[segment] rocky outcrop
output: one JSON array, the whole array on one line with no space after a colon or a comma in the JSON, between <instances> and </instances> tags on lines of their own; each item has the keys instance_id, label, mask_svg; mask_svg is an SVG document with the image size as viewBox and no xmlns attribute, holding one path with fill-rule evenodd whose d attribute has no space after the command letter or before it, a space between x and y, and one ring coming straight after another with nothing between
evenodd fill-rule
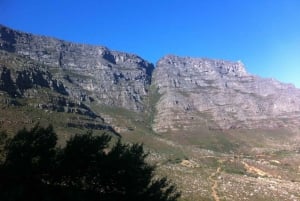
<instances>
[{"instance_id":1,"label":"rocky outcrop","mask_svg":"<svg viewBox=\"0 0 300 201\"><path fill-rule=\"evenodd\" d=\"M0 50L27 58L40 64L39 68L47 69L55 78L67 86L67 93L71 96L78 98L83 98L89 94L93 94L93 98L101 104L120 107L136 111L143 111L145 106L143 101L145 96L147 96L147 90L150 84L152 72L154 68L152 64L135 55L115 51L111 51L105 47L79 44L72 43L43 36L37 36L12 30L4 26L0 26Z\"/></svg>"},{"instance_id":2,"label":"rocky outcrop","mask_svg":"<svg viewBox=\"0 0 300 201\"><path fill-rule=\"evenodd\" d=\"M52 78L51 74L48 72L42 71L38 68L32 68L24 69L20 71L13 71L4 66L0 67L0 89L7 92L10 96L15 97L24 95L24 92L28 89L30 89L34 87L41 87L50 88L57 92L65 95L67 94L66 90L64 86L61 82L57 80Z\"/></svg>"},{"instance_id":3,"label":"rocky outcrop","mask_svg":"<svg viewBox=\"0 0 300 201\"><path fill-rule=\"evenodd\" d=\"M300 125L300 90L289 84L284 84L272 79L264 79L247 73L244 66L241 62L232 62L220 60L200 59L187 57L167 56L158 61L154 74L153 79L154 84L162 95L156 106L157 114L155 119L153 128L158 132L164 132L168 130L180 130L196 128L200 126L204 126L216 129L245 128L272 127L290 126L288 124Z\"/></svg>"}]
</instances>

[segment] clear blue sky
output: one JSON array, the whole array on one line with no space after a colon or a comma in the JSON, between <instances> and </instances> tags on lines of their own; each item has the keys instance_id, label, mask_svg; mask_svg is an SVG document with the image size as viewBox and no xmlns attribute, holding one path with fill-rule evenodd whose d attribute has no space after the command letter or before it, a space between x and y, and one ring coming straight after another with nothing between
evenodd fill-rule
<instances>
[{"instance_id":1,"label":"clear blue sky","mask_svg":"<svg viewBox=\"0 0 300 201\"><path fill-rule=\"evenodd\" d=\"M167 54L175 54L181 56L205 57L231 60L240 60L245 64L247 69L250 73L259 75L263 77L272 77L281 81L293 83L300 88L300 0L104 0L87 0L83 1L69 0L0 0L0 23L7 26L20 30L37 34L52 36L62 39L76 42L107 46L112 49L135 53L154 63L161 57Z\"/></svg>"}]
</instances>

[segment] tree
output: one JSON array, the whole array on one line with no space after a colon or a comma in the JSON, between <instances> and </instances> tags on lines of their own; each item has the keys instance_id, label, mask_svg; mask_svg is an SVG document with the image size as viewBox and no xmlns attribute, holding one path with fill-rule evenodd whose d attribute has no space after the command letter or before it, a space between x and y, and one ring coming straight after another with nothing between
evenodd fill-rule
<instances>
[{"instance_id":1,"label":"tree","mask_svg":"<svg viewBox=\"0 0 300 201\"><path fill-rule=\"evenodd\" d=\"M173 184L170 183L167 178L162 178L154 179L155 173L155 166L149 165L145 160L147 156L142 145L138 144L128 145L123 143L119 140L110 148L111 137L105 134L98 136L93 135L91 132L81 135L76 135L69 139L64 148L56 148L57 137L51 126L44 128L37 125L29 131L25 129L21 130L10 140L6 140L6 145L2 151L5 155L4 162L0 164L0 200L7 201L25 200L48 201L56 200L73 201L87 200L88 201L100 200L109 201L133 201L137 200L150 201L175 201L180 195Z\"/></svg>"},{"instance_id":2,"label":"tree","mask_svg":"<svg viewBox=\"0 0 300 201\"><path fill-rule=\"evenodd\" d=\"M6 139L7 143L4 149L5 158L0 167L0 200L42 200L47 184L47 180L49 179L55 159L56 151L55 147L57 138L53 130L52 126L45 128L40 127L36 125L29 131L25 129L18 131L14 138L10 140Z\"/></svg>"}]
</instances>

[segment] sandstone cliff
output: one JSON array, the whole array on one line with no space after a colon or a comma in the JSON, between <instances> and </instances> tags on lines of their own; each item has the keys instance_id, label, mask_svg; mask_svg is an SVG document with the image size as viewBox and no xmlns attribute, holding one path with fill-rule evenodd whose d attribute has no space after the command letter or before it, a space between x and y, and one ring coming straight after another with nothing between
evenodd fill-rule
<instances>
[{"instance_id":1,"label":"sandstone cliff","mask_svg":"<svg viewBox=\"0 0 300 201\"><path fill-rule=\"evenodd\" d=\"M18 55L39 63L39 68L52 74L56 79L68 86L66 89L70 96L73 96L79 99L85 99L90 93L96 101L102 104L113 106L121 107L136 111L142 111L144 108L143 98L147 95L147 90L150 84L151 78L151 74L154 68L152 64L135 55L121 52L113 51L101 46L97 46L77 44L42 36L37 36L12 30L4 26L0 26L0 50Z\"/></svg>"},{"instance_id":2,"label":"sandstone cliff","mask_svg":"<svg viewBox=\"0 0 300 201\"><path fill-rule=\"evenodd\" d=\"M255 128L270 128L296 126L300 125L300 90L289 84L284 84L272 79L265 79L249 74L242 63L219 60L172 56L166 56L159 60L155 69L153 65L145 60L135 55L111 50L105 47L72 43L48 37L29 34L13 30L0 25L0 88L2 96L6 94L13 98L21 98L28 99L33 98L42 99L27 103L39 109L78 114L92 117L91 122L97 118L101 123L103 115L113 124L114 112L120 108L128 112L135 112L130 116L136 124L141 122L159 132L196 129L200 127L207 127L213 129ZM96 108L107 107L113 108L108 116ZM124 124L119 126L128 126L127 115L118 118L125 119ZM150 116L153 121L148 122ZM10 102L5 98L4 102ZM139 114L138 118L133 115Z\"/></svg>"},{"instance_id":3,"label":"sandstone cliff","mask_svg":"<svg viewBox=\"0 0 300 201\"><path fill-rule=\"evenodd\" d=\"M192 129L201 126L224 129L237 128L268 128L295 125L299 125L300 105L300 90L289 84L284 84L272 79L264 79L247 73L244 66L241 62L232 62L220 60L201 59L186 57L166 56L158 61L153 77L153 82L162 96L156 106L157 113L154 125L154 129L159 132L170 130Z\"/></svg>"}]
</instances>

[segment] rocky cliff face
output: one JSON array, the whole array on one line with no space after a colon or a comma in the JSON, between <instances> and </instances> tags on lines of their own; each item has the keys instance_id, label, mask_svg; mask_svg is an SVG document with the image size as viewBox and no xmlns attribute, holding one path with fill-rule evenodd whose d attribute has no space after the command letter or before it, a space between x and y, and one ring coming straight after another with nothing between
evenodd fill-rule
<instances>
[{"instance_id":1,"label":"rocky cliff face","mask_svg":"<svg viewBox=\"0 0 300 201\"><path fill-rule=\"evenodd\" d=\"M76 97L80 99L84 99L90 95L97 101L102 104L124 108L136 111L143 111L144 107L143 98L147 96L147 92L151 79L151 74L154 68L152 64L135 55L126 53L111 51L105 47L77 44L42 36L37 36L12 30L6 27L0 26L0 50L18 55L39 63L39 68L51 73L55 79L59 80L64 84L69 95Z\"/></svg>"},{"instance_id":2,"label":"rocky cliff face","mask_svg":"<svg viewBox=\"0 0 300 201\"><path fill-rule=\"evenodd\" d=\"M242 62L233 62L218 60L171 56L166 56L157 62L157 66L155 70L152 64L135 55L110 50L105 47L77 44L42 36L37 36L12 30L0 25L0 90L12 97L28 98L45 96L36 94L39 89L47 89L52 92L47 94L44 102L34 102L34 107L39 109L87 115L93 119L103 116L89 107L97 107L108 106L112 108L122 108L139 114L152 117L151 108L156 108L153 125L149 121L147 127L151 126L157 132L195 129L199 127L207 127L215 129L250 128L269 128L300 125L300 90L289 84L284 84L272 79L264 79L248 74ZM156 88L159 94L151 92ZM134 121L142 119L133 117ZM153 101L159 97L159 101Z\"/></svg>"},{"instance_id":3,"label":"rocky cliff face","mask_svg":"<svg viewBox=\"0 0 300 201\"><path fill-rule=\"evenodd\" d=\"M166 56L157 62L157 67L154 72L153 81L162 96L156 106L157 112L154 125L154 129L159 132L163 132L169 130L178 130L195 128L201 126L220 129L241 128L269 128L286 126L290 126L290 124L299 125L300 109L300 90L289 84L284 84L272 79L264 79L248 74L241 62L230 62L221 60L199 59L186 57Z\"/></svg>"}]
</instances>

